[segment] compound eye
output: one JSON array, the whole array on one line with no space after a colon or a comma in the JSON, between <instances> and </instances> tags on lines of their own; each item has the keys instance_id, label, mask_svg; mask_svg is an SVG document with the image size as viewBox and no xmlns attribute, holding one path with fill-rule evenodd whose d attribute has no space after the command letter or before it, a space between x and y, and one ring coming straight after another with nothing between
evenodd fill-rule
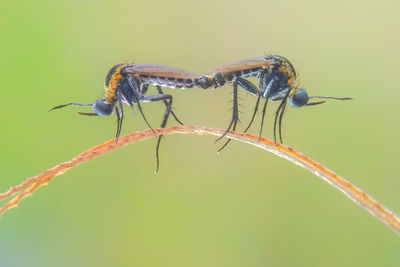
<instances>
[{"instance_id":1,"label":"compound eye","mask_svg":"<svg viewBox=\"0 0 400 267\"><path fill-rule=\"evenodd\" d=\"M296 94L292 96L290 100L290 104L294 107L298 108L302 107L308 103L309 99L309 97L305 89L300 89Z\"/></svg>"},{"instance_id":2,"label":"compound eye","mask_svg":"<svg viewBox=\"0 0 400 267\"><path fill-rule=\"evenodd\" d=\"M113 112L113 108L110 104L106 103L104 99L99 99L94 103L93 108L94 112L100 116L109 116Z\"/></svg>"}]
</instances>

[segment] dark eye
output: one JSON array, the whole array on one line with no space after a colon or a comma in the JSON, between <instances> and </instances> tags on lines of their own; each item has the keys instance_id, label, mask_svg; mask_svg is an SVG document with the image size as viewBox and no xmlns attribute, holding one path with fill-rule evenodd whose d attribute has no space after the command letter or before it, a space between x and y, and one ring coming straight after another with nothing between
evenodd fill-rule
<instances>
[{"instance_id":1,"label":"dark eye","mask_svg":"<svg viewBox=\"0 0 400 267\"><path fill-rule=\"evenodd\" d=\"M94 112L100 116L109 116L113 112L113 108L110 104L106 103L104 99L99 99L94 103L93 108Z\"/></svg>"},{"instance_id":2,"label":"dark eye","mask_svg":"<svg viewBox=\"0 0 400 267\"><path fill-rule=\"evenodd\" d=\"M294 107L299 108L307 104L309 100L309 97L305 89L300 89L295 95L294 94L290 100L290 104Z\"/></svg>"}]
</instances>

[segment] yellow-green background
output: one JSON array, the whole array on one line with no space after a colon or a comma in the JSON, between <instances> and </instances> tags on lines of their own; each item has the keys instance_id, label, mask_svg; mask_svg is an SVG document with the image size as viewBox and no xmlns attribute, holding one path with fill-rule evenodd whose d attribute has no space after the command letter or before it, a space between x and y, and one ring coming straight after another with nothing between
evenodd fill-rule
<instances>
[{"instance_id":1,"label":"yellow-green background","mask_svg":"<svg viewBox=\"0 0 400 267\"><path fill-rule=\"evenodd\" d=\"M299 109L289 108L284 120L284 139L286 143L334 170L368 192L395 212L400 213L399 140L400 28L399 1L316 1L208 1L0 1L0 148L0 191L115 136L115 117L99 118L77 116L76 111L90 111L84 108L72 107L48 113L49 107L69 102L91 103L104 95L103 80L109 68L118 62L152 63L168 65L203 73L213 66L226 62L273 53L288 57L299 72L300 82L313 95L351 96L357 100L352 102L330 101L324 105ZM38 191L15 209L7 212L0 220L0 266L400 266L400 239L395 233L336 190L304 170L257 148L234 142L218 156L214 137L173 135L164 139L161 148L161 170L155 176L155 139L130 146L75 168ZM164 90L174 95L176 112L186 124L226 127L230 118L231 87L214 90ZM256 99L242 92L241 130L248 121ZM142 105L153 127L160 123L163 105L157 103ZM147 128L140 116L132 117L129 113L123 126L123 134ZM275 104L269 106L264 135L272 138L272 114ZM258 117L250 132L258 134L259 121Z\"/></svg>"}]
</instances>

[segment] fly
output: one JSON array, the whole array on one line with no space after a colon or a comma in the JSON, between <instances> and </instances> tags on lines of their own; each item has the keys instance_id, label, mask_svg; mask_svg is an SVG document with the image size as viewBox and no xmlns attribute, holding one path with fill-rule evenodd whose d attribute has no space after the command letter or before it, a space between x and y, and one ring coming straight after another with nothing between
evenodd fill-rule
<instances>
[{"instance_id":1,"label":"fly","mask_svg":"<svg viewBox=\"0 0 400 267\"><path fill-rule=\"evenodd\" d=\"M121 63L112 67L106 76L105 83L106 96L103 98L96 100L94 104L70 103L53 107L50 111L71 105L92 107L94 112L89 113L81 112L77 113L81 115L92 116L109 116L115 111L117 122L116 140L117 142L121 132L122 123L124 115L123 103L127 104L133 111L133 106L137 105L138 109L146 123L156 136L156 133L147 120L142 110L141 103L163 101L166 107L161 125L161 129L165 127L167 123L170 113L180 125L184 125L177 117L172 110L173 96L164 93L161 87L178 88L182 89L196 87L198 84L198 75L182 69L167 66L150 64L129 64ZM156 148L156 159L157 163L156 172L158 172L159 166L159 148L162 136L161 134L158 138ZM159 94L147 95L149 85L155 85Z\"/></svg>"},{"instance_id":2,"label":"fly","mask_svg":"<svg viewBox=\"0 0 400 267\"><path fill-rule=\"evenodd\" d=\"M278 55L269 55L259 58L250 58L221 65L209 71L208 74L204 75L199 78L199 86L205 89L212 87L217 88L228 84L233 83L233 107L232 118L227 129L224 133L217 141L226 135L231 129L235 131L239 119L238 112L238 86L251 94L257 96L257 99L252 117L244 132L247 132L253 122L258 109L259 103L261 98L265 99L264 105L262 111L262 117L259 135L261 139L266 109L268 100L277 101L281 101L275 113L274 126L274 139L276 143L277 125L278 127L279 139L282 144L282 119L288 101L293 107L297 108L325 103L327 101L310 102L311 98L323 99L352 100L352 98L327 97L321 96L308 96L306 89L297 87L297 75L293 66L290 61L283 57ZM248 77L256 77L259 81L259 88L246 79ZM232 140L230 139L217 151L221 151Z\"/></svg>"}]
</instances>

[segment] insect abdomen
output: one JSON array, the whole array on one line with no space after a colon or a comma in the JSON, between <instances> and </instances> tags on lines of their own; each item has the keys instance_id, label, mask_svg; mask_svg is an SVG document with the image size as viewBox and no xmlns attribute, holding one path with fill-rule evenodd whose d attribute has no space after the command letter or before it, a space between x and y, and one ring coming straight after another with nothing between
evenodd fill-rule
<instances>
[{"instance_id":1,"label":"insect abdomen","mask_svg":"<svg viewBox=\"0 0 400 267\"><path fill-rule=\"evenodd\" d=\"M210 76L212 76L210 78L215 86L215 88L223 86L230 83L234 82L236 78L241 77L239 78L256 77L259 75L262 68L258 67L257 68L253 68L240 70L231 72L227 72L211 74Z\"/></svg>"},{"instance_id":2,"label":"insect abdomen","mask_svg":"<svg viewBox=\"0 0 400 267\"><path fill-rule=\"evenodd\" d=\"M172 88L181 88L179 89L192 88L198 86L197 79L195 78L182 78L168 77L149 75L143 74L139 75L141 82L146 83L151 85L155 85L167 87Z\"/></svg>"}]
</instances>

